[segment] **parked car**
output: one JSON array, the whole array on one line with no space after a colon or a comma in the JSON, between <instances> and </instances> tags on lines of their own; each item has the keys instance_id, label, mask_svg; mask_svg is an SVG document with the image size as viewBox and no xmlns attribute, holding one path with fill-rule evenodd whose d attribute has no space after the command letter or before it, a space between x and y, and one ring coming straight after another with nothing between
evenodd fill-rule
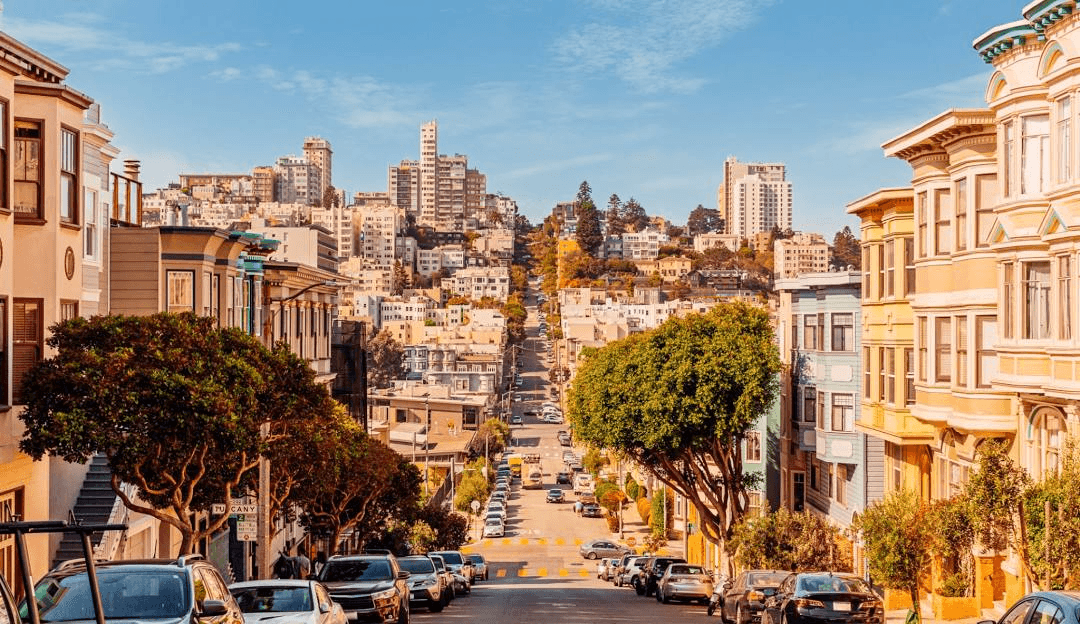
<instances>
[{"instance_id":1,"label":"parked car","mask_svg":"<svg viewBox=\"0 0 1080 624\"><path fill-rule=\"evenodd\" d=\"M597 578L607 582L612 578L616 568L619 564L622 558L620 557L619 557L601 559L597 566Z\"/></svg>"},{"instance_id":2,"label":"parked car","mask_svg":"<svg viewBox=\"0 0 1080 624\"><path fill-rule=\"evenodd\" d=\"M579 551L583 558L593 560L605 557L620 557L624 554L632 550L628 547L614 542L608 539L596 539L585 542L580 546Z\"/></svg>"},{"instance_id":3,"label":"parked car","mask_svg":"<svg viewBox=\"0 0 1080 624\"><path fill-rule=\"evenodd\" d=\"M565 496L563 490L559 489L551 489L547 491L546 502L551 503L560 503L565 501Z\"/></svg>"},{"instance_id":4,"label":"parked car","mask_svg":"<svg viewBox=\"0 0 1080 624\"><path fill-rule=\"evenodd\" d=\"M496 519L487 520L483 529L483 537L487 538L490 537L503 537L505 533L505 527L503 521Z\"/></svg>"},{"instance_id":5,"label":"parked car","mask_svg":"<svg viewBox=\"0 0 1080 624\"><path fill-rule=\"evenodd\" d=\"M320 571L318 578L328 589L332 599L343 607L348 620L374 620L407 622L409 618L409 603L408 572L399 568L396 557L391 554L364 554L360 555L332 556Z\"/></svg>"},{"instance_id":6,"label":"parked car","mask_svg":"<svg viewBox=\"0 0 1080 624\"><path fill-rule=\"evenodd\" d=\"M659 579L668 566L673 563L686 563L686 559L675 557L653 557L643 569L639 575L641 581L634 587L638 595L652 596L656 590Z\"/></svg>"},{"instance_id":7,"label":"parked car","mask_svg":"<svg viewBox=\"0 0 1080 624\"><path fill-rule=\"evenodd\" d=\"M424 607L432 612L441 612L446 603L442 594L444 590L444 583L431 558L424 555L415 555L398 558L398 562L402 569L409 572L410 605Z\"/></svg>"},{"instance_id":8,"label":"parked car","mask_svg":"<svg viewBox=\"0 0 1080 624\"><path fill-rule=\"evenodd\" d=\"M235 583L229 586L229 590L243 613L246 624L266 623L285 624L348 624L341 606L332 600L326 587L316 581L295 579L268 579Z\"/></svg>"},{"instance_id":9,"label":"parked car","mask_svg":"<svg viewBox=\"0 0 1080 624\"><path fill-rule=\"evenodd\" d=\"M697 601L703 605L707 605L714 588L711 576L701 566L684 563L671 563L657 580L656 596L658 602L667 603L672 600L691 601Z\"/></svg>"},{"instance_id":10,"label":"parked car","mask_svg":"<svg viewBox=\"0 0 1080 624\"><path fill-rule=\"evenodd\" d=\"M444 591L444 606L453 600L456 596L455 575L452 574L446 566L444 561L439 555L433 555L429 553L428 556L433 562L441 580Z\"/></svg>"},{"instance_id":11,"label":"parked car","mask_svg":"<svg viewBox=\"0 0 1080 624\"><path fill-rule=\"evenodd\" d=\"M732 621L736 624L751 624L755 622L760 622L765 599L775 594L778 586L791 573L782 571L750 570L738 575L735 579L723 592L723 601L721 605L721 618L728 622Z\"/></svg>"},{"instance_id":12,"label":"parked car","mask_svg":"<svg viewBox=\"0 0 1080 624\"><path fill-rule=\"evenodd\" d=\"M519 425L523 423L521 415L515 414L511 416L510 420L510 424Z\"/></svg>"},{"instance_id":13,"label":"parked car","mask_svg":"<svg viewBox=\"0 0 1080 624\"><path fill-rule=\"evenodd\" d=\"M217 569L200 555L188 555L173 559L101 562L94 565L105 617L110 620L145 621L169 621L196 624L245 624L244 615ZM41 622L94 621L94 612L90 592L91 583L84 563L79 560L62 564L45 575L34 588Z\"/></svg>"},{"instance_id":14,"label":"parked car","mask_svg":"<svg viewBox=\"0 0 1080 624\"><path fill-rule=\"evenodd\" d=\"M603 512L601 507L596 502L587 502L582 505L581 513L582 517L600 518L603 517Z\"/></svg>"},{"instance_id":15,"label":"parked car","mask_svg":"<svg viewBox=\"0 0 1080 624\"><path fill-rule=\"evenodd\" d=\"M444 551L434 551L428 554L433 554L441 556L444 560L449 570L464 577L467 581L465 592L470 594L473 574L473 567L470 561L458 550L446 550Z\"/></svg>"},{"instance_id":16,"label":"parked car","mask_svg":"<svg viewBox=\"0 0 1080 624\"><path fill-rule=\"evenodd\" d=\"M883 602L863 579L849 574L836 574L823 572L791 574L781 582L774 595L765 600L761 624L824 624L838 621L859 622L885 622ZM1023 624L1021 619L1014 624Z\"/></svg>"},{"instance_id":17,"label":"parked car","mask_svg":"<svg viewBox=\"0 0 1080 624\"><path fill-rule=\"evenodd\" d=\"M1080 620L1080 596L1074 591L1040 591L1026 595L1016 602L996 623L992 620L980 622L980 624L1022 624L1029 621L1033 624L1053 623L1058 624L1078 624Z\"/></svg>"},{"instance_id":18,"label":"parked car","mask_svg":"<svg viewBox=\"0 0 1080 624\"><path fill-rule=\"evenodd\" d=\"M473 565L474 571L474 580L488 580L489 574L486 561L482 555L478 553L472 553L467 556L469 560Z\"/></svg>"},{"instance_id":19,"label":"parked car","mask_svg":"<svg viewBox=\"0 0 1080 624\"><path fill-rule=\"evenodd\" d=\"M636 565L639 559L644 561L645 557L641 557L632 552L623 555L619 564L614 571L612 582L616 587L622 587L640 568Z\"/></svg>"}]
</instances>

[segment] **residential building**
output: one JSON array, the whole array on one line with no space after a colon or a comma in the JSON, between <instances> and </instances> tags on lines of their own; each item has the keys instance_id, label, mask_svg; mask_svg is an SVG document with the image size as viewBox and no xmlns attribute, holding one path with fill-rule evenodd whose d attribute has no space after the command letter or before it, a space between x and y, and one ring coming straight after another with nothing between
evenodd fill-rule
<instances>
[{"instance_id":1,"label":"residential building","mask_svg":"<svg viewBox=\"0 0 1080 624\"><path fill-rule=\"evenodd\" d=\"M320 225L313 225L292 227L267 225L263 219L252 220L249 231L280 242L274 258L286 262L291 262L317 268L333 273L338 273L338 256L334 232Z\"/></svg>"},{"instance_id":2,"label":"residential building","mask_svg":"<svg viewBox=\"0 0 1080 624\"><path fill-rule=\"evenodd\" d=\"M695 235L693 241L693 247L694 251L701 253L711 248L720 247L724 247L733 252L737 252L740 246L740 237L736 235L713 232Z\"/></svg>"},{"instance_id":3,"label":"residential building","mask_svg":"<svg viewBox=\"0 0 1080 624\"><path fill-rule=\"evenodd\" d=\"M819 273L829 270L829 264L830 246L821 234L797 232L790 238L775 240L773 248L774 274L776 278L791 278L808 273Z\"/></svg>"},{"instance_id":4,"label":"residential building","mask_svg":"<svg viewBox=\"0 0 1080 624\"><path fill-rule=\"evenodd\" d=\"M416 271L422 275L428 277L438 273L445 268L452 277L459 270L466 266L465 250L459 245L444 245L429 249L417 249L416 254Z\"/></svg>"},{"instance_id":5,"label":"residential building","mask_svg":"<svg viewBox=\"0 0 1080 624\"><path fill-rule=\"evenodd\" d=\"M768 232L775 226L782 230L792 228L792 184L786 180L786 166L781 163L741 163L732 155L725 160L723 181L718 189L718 209L725 223L725 233L747 238L758 232Z\"/></svg>"},{"instance_id":6,"label":"residential building","mask_svg":"<svg viewBox=\"0 0 1080 624\"><path fill-rule=\"evenodd\" d=\"M332 187L332 150L330 142L320 137L307 137L304 142L303 147L304 159L318 170L319 174L317 181L315 201L321 203L327 188Z\"/></svg>"},{"instance_id":7,"label":"residential building","mask_svg":"<svg viewBox=\"0 0 1080 624\"><path fill-rule=\"evenodd\" d=\"M640 275L659 275L664 283L673 283L686 280L691 271L692 261L688 258L680 256L671 256L654 260L639 260L634 263Z\"/></svg>"},{"instance_id":8,"label":"residential building","mask_svg":"<svg viewBox=\"0 0 1080 624\"><path fill-rule=\"evenodd\" d=\"M255 197L258 202L271 202L276 201L274 171L273 167L267 166L258 166L253 168L252 175L252 184Z\"/></svg>"},{"instance_id":9,"label":"residential building","mask_svg":"<svg viewBox=\"0 0 1080 624\"><path fill-rule=\"evenodd\" d=\"M275 188L274 195L278 203L300 204L309 206L319 204L322 198L319 192L321 185L319 168L311 163L305 157L289 156L279 157L273 168Z\"/></svg>"},{"instance_id":10,"label":"residential building","mask_svg":"<svg viewBox=\"0 0 1080 624\"><path fill-rule=\"evenodd\" d=\"M364 204L351 207L357 226L357 234L358 242L357 253L370 267L392 267L397 258L396 251L397 239L403 226L402 210L387 203L365 201Z\"/></svg>"},{"instance_id":11,"label":"residential building","mask_svg":"<svg viewBox=\"0 0 1080 624\"><path fill-rule=\"evenodd\" d=\"M884 440L870 436L856 429L860 405L860 360L859 343L861 274L856 271L805 273L795 278L777 279L775 287L779 296L778 335L781 358L789 365L781 377L786 447L793 450L781 465L784 504L795 511L814 510L842 528L850 527L854 519L883 494ZM861 544L855 543L855 562L857 571L862 572ZM895 392L895 377L891 377L889 389Z\"/></svg>"},{"instance_id":12,"label":"residential building","mask_svg":"<svg viewBox=\"0 0 1080 624\"><path fill-rule=\"evenodd\" d=\"M639 232L627 232L622 235L622 258L626 260L655 260L659 254L659 248L669 243L669 236L653 228L647 228Z\"/></svg>"},{"instance_id":13,"label":"residential building","mask_svg":"<svg viewBox=\"0 0 1080 624\"><path fill-rule=\"evenodd\" d=\"M468 267L457 271L452 277L442 279L442 287L449 292L475 300L479 300L484 297L490 297L502 301L508 297L510 290L510 280L509 267Z\"/></svg>"},{"instance_id":14,"label":"residential building","mask_svg":"<svg viewBox=\"0 0 1080 624\"><path fill-rule=\"evenodd\" d=\"M354 230L354 225L357 215L352 206L334 205L328 208L319 206L310 208L310 217L313 224L319 225L331 232L335 240L335 246L338 259L346 259L356 255L360 255L356 240L357 236Z\"/></svg>"}]
</instances>

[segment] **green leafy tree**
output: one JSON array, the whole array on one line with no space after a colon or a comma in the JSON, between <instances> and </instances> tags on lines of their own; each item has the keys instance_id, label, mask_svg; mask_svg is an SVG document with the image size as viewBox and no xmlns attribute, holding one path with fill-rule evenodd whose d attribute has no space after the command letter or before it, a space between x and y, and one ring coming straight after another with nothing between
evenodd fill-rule
<instances>
[{"instance_id":1,"label":"green leafy tree","mask_svg":"<svg viewBox=\"0 0 1080 624\"><path fill-rule=\"evenodd\" d=\"M695 505L705 536L726 543L733 524L743 517L749 504L747 491L756 485L756 476L743 473L741 439L777 399L780 364L767 311L744 303L722 303L709 312L670 319L658 328L611 343L584 359L576 375L569 402L569 414L576 438L592 446L609 449L636 462Z\"/></svg>"},{"instance_id":2,"label":"green leafy tree","mask_svg":"<svg viewBox=\"0 0 1080 624\"><path fill-rule=\"evenodd\" d=\"M660 490L654 494L650 502L649 524L651 533L654 537L666 538L667 532L671 522L673 509L672 496L669 495L666 488L660 488Z\"/></svg>"},{"instance_id":3,"label":"green leafy tree","mask_svg":"<svg viewBox=\"0 0 1080 624\"><path fill-rule=\"evenodd\" d=\"M1020 557L1024 575L1034 584L1039 584L1031 569L1031 559L1024 524L1026 517L1024 502L1025 493L1030 486L1030 479L1025 471L1014 463L1009 455L1009 443L1004 440L986 440L980 444L977 450L977 467L970 477L965 490L973 508L980 511L972 516L976 539L984 547L991 550L1004 550L1014 545Z\"/></svg>"},{"instance_id":4,"label":"green leafy tree","mask_svg":"<svg viewBox=\"0 0 1080 624\"><path fill-rule=\"evenodd\" d=\"M322 207L328 209L334 207L338 207L340 204L340 199L334 186L329 185L324 192L321 203Z\"/></svg>"},{"instance_id":5,"label":"green leafy tree","mask_svg":"<svg viewBox=\"0 0 1080 624\"><path fill-rule=\"evenodd\" d=\"M878 583L885 587L908 592L913 606L913 617L910 613L908 621L920 619L919 592L919 578L928 567L930 559L930 547L933 539L925 508L912 491L898 491L869 506L855 524L856 529L862 531L866 556L871 576Z\"/></svg>"},{"instance_id":6,"label":"green leafy tree","mask_svg":"<svg viewBox=\"0 0 1080 624\"><path fill-rule=\"evenodd\" d=\"M456 488L454 507L459 511L472 514L471 503L477 501L483 504L491 490L491 486L487 478L482 474L481 469L485 464L482 459L469 463Z\"/></svg>"},{"instance_id":7,"label":"green leafy tree","mask_svg":"<svg viewBox=\"0 0 1080 624\"><path fill-rule=\"evenodd\" d=\"M622 222L621 213L621 201L617 194L613 193L609 198L608 203L608 207L605 213L605 218L608 235L621 235L625 230Z\"/></svg>"},{"instance_id":8,"label":"green leafy tree","mask_svg":"<svg viewBox=\"0 0 1080 624\"><path fill-rule=\"evenodd\" d=\"M126 507L174 527L181 535L180 552L189 554L200 539L221 528L228 516L218 516L203 526L196 522L195 511L208 511L213 503L227 504L234 495L250 490L259 456L266 452L271 441L286 438L296 419L325 417L331 404L323 386L315 384L306 364L281 345L271 351L239 328L217 329L214 319L187 314L158 314L150 316L100 316L89 319L77 318L55 325L47 342L57 355L38 363L24 376L22 390L27 407L19 416L27 427L19 448L35 459L50 455L81 463L97 453L105 453L112 470L112 487ZM263 421L271 424L272 437L264 439L259 431ZM130 497L121 489L122 481L136 486L136 496Z\"/></svg>"},{"instance_id":9,"label":"green leafy tree","mask_svg":"<svg viewBox=\"0 0 1080 624\"><path fill-rule=\"evenodd\" d=\"M630 477L625 486L624 490L628 498L635 501L638 499L638 495L640 490L639 484L631 477Z\"/></svg>"},{"instance_id":10,"label":"green leafy tree","mask_svg":"<svg viewBox=\"0 0 1080 624\"><path fill-rule=\"evenodd\" d=\"M591 196L591 187L587 181L583 181L579 186L578 192L576 196L576 201L579 205L587 203L593 204Z\"/></svg>"},{"instance_id":11,"label":"green leafy tree","mask_svg":"<svg viewBox=\"0 0 1080 624\"><path fill-rule=\"evenodd\" d=\"M582 459L582 464L585 469L594 476L598 476L601 470L604 466L608 465L609 461L607 457L600 451L594 448L590 448L585 454Z\"/></svg>"},{"instance_id":12,"label":"green leafy tree","mask_svg":"<svg viewBox=\"0 0 1080 624\"><path fill-rule=\"evenodd\" d=\"M625 231L634 232L638 232L644 230L649 224L649 218L644 209L637 200L632 197L623 205L620 218Z\"/></svg>"},{"instance_id":13,"label":"green leafy tree","mask_svg":"<svg viewBox=\"0 0 1080 624\"><path fill-rule=\"evenodd\" d=\"M411 286L411 274L407 267L399 260L395 260L393 268L393 284L392 291L394 295L401 295L404 289Z\"/></svg>"},{"instance_id":14,"label":"green leafy tree","mask_svg":"<svg viewBox=\"0 0 1080 624\"><path fill-rule=\"evenodd\" d=\"M700 204L689 213L685 233L689 236L694 236L705 233L720 231L722 225L720 215L718 209L708 209Z\"/></svg>"},{"instance_id":15,"label":"green leafy tree","mask_svg":"<svg viewBox=\"0 0 1080 624\"><path fill-rule=\"evenodd\" d=\"M841 267L851 266L854 270L859 270L861 266L861 247L859 239L853 234L849 226L844 226L844 228L835 234L830 256L830 264Z\"/></svg>"},{"instance_id":16,"label":"green leafy tree","mask_svg":"<svg viewBox=\"0 0 1080 624\"><path fill-rule=\"evenodd\" d=\"M385 388L391 385L392 380L404 378L404 346L396 340L388 330L384 329L376 334L367 344L366 352L369 383L375 388Z\"/></svg>"},{"instance_id":17,"label":"green leafy tree","mask_svg":"<svg viewBox=\"0 0 1080 624\"><path fill-rule=\"evenodd\" d=\"M1076 496L1080 489L1080 460L1076 438L1068 438L1061 454L1059 470L1047 475L1042 482L1032 484L1025 492L1026 532L1033 576L1039 580L1041 589L1057 589L1074 588L1080 585L1080 497Z\"/></svg>"},{"instance_id":18,"label":"green leafy tree","mask_svg":"<svg viewBox=\"0 0 1080 624\"><path fill-rule=\"evenodd\" d=\"M478 428L475 439L476 448L485 449L488 454L489 459L501 453L510 439L510 428L508 424L497 418L489 418Z\"/></svg>"},{"instance_id":19,"label":"green leafy tree","mask_svg":"<svg viewBox=\"0 0 1080 624\"><path fill-rule=\"evenodd\" d=\"M596 256L604 241L604 237L600 223L599 213L590 200L581 204L577 210L577 219L576 240L584 252L591 256Z\"/></svg>"},{"instance_id":20,"label":"green leafy tree","mask_svg":"<svg viewBox=\"0 0 1080 624\"><path fill-rule=\"evenodd\" d=\"M797 571L829 570L850 572L852 559L850 548L838 528L819 515L808 512L793 512L782 508L758 517L746 517L735 526L728 550L735 553L736 564L742 569L768 569Z\"/></svg>"},{"instance_id":21,"label":"green leafy tree","mask_svg":"<svg viewBox=\"0 0 1080 624\"><path fill-rule=\"evenodd\" d=\"M948 499L936 501L930 504L927 514L932 540L930 546L931 552L942 562L943 581L937 592L943 596L954 597L973 596L975 575L975 562L973 551L975 536L973 517L974 513L965 493Z\"/></svg>"}]
</instances>

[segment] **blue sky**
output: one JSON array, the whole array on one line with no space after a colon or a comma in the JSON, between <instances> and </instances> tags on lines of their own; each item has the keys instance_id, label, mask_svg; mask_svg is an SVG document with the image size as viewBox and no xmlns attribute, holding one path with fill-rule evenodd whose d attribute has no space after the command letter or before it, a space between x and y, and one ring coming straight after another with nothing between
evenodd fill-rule
<instances>
[{"instance_id":1,"label":"blue sky","mask_svg":"<svg viewBox=\"0 0 1080 624\"><path fill-rule=\"evenodd\" d=\"M883 158L880 144L946 109L981 106L990 70L970 47L973 39L993 26L1019 19L1024 0L905 0L901 2L834 0L465 0L432 2L308 1L6 0L0 28L72 70L67 83L98 101L124 158L140 158L148 187L164 186L182 172L243 172L300 150L305 136L321 135L334 145L333 184L348 191L385 191L387 165L419 157L419 126L437 118L440 154L468 154L470 165L488 175L488 189L517 199L520 211L536 223L558 201L573 199L581 180L588 180L599 205L612 194L637 199L648 211L681 223L698 203L713 208L725 158L786 163L794 189L794 228L828 234L855 222L844 213L845 204L881 187L904 185L911 179L908 164Z\"/></svg>"}]
</instances>

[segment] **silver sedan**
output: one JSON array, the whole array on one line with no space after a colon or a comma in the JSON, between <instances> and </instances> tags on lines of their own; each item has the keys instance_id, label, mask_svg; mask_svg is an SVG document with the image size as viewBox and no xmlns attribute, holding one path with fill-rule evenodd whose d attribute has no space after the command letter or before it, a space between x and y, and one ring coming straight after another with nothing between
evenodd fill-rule
<instances>
[{"instance_id":1,"label":"silver sedan","mask_svg":"<svg viewBox=\"0 0 1080 624\"><path fill-rule=\"evenodd\" d=\"M657 582L656 598L658 602L667 603L671 600L683 600L687 601L696 600L703 604L707 604L713 592L713 583L711 577L701 566L683 563L671 563Z\"/></svg>"},{"instance_id":2,"label":"silver sedan","mask_svg":"<svg viewBox=\"0 0 1080 624\"><path fill-rule=\"evenodd\" d=\"M272 579L236 583L229 586L229 590L235 598L248 624L256 624L264 621L276 624L347 624L346 616L341 606L333 601L325 587L317 581L302 580Z\"/></svg>"}]
</instances>

